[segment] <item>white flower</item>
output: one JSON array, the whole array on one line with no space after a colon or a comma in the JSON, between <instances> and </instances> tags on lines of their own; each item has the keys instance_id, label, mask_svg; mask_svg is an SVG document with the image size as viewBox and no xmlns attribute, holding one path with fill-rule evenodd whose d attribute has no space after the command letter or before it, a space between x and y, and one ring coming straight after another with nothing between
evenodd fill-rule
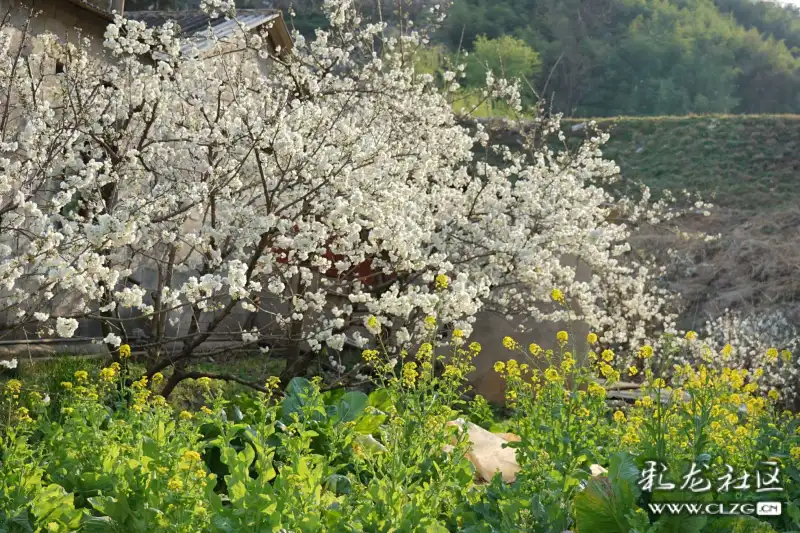
<instances>
[{"instance_id":1,"label":"white flower","mask_svg":"<svg viewBox=\"0 0 800 533\"><path fill-rule=\"evenodd\" d=\"M77 320L69 318L58 317L56 321L56 331L59 336L65 338L70 338L73 336L79 325Z\"/></svg>"},{"instance_id":2,"label":"white flower","mask_svg":"<svg viewBox=\"0 0 800 533\"><path fill-rule=\"evenodd\" d=\"M0 360L0 367L3 367L7 369L16 369L18 365L18 362L16 358L9 360Z\"/></svg>"},{"instance_id":3,"label":"white flower","mask_svg":"<svg viewBox=\"0 0 800 533\"><path fill-rule=\"evenodd\" d=\"M364 325L368 332L374 335L380 334L382 328L380 319L373 315L364 318Z\"/></svg>"},{"instance_id":4,"label":"white flower","mask_svg":"<svg viewBox=\"0 0 800 533\"><path fill-rule=\"evenodd\" d=\"M459 125L446 92L458 89L460 64L446 74L447 89L439 91L429 76L416 76L409 55L426 41L415 29L393 29L390 36L385 25L361 23L354 0L324 0L324 10L333 29L319 31L310 40L298 35L286 60L261 68L268 51L229 53L231 48L264 45L252 34L231 36L226 44L211 37L206 59L198 61L180 54L189 44L176 37L176 27L150 28L141 22L118 18L106 28L105 47L125 68L109 68L108 58L77 42L68 49L54 35L36 34L23 45L38 52L29 58L32 68L0 69L5 84L30 92L8 103L9 122L17 128L0 143L0 198L3 198L3 228L0 236L0 288L12 327L23 327L40 301L58 302L59 312L70 316L99 316L119 309L153 322L157 309L166 310L171 337L229 332L228 325L257 312L259 330L241 333L243 342L254 342L267 330L300 327L312 350L342 348L347 334L360 347L369 340L359 334L363 310L375 317L364 324L372 335L386 333L387 351L415 342L426 334L424 328L409 319L435 314L440 325L457 324L468 336L472 319L486 306L513 320L523 317L539 322L567 319L564 309L548 310L549 294L553 287L568 287L580 321L634 346L658 326L667 331L674 327L670 294L657 288L658 266L631 258L628 221L648 223L672 217L668 202L653 203L646 189L638 200L615 196L599 185L613 182L620 170L599 149L608 137L590 136L572 153L554 152L544 143L529 150L493 146L485 127ZM520 108L519 85L487 72L486 97ZM532 109L537 129L557 140L561 119ZM34 76L65 56L69 73L40 84ZM203 0L203 9L213 15L235 15L231 0ZM15 65L17 48L12 42L0 47L0 65ZM56 319L55 330L60 337L74 336L77 320ZM447 291L435 291L429 285L437 271L452 275ZM46 332L57 304L34 315ZM475 156L472 148L482 144L498 156L486 160ZM108 137L121 149L119 160L106 159ZM105 185L114 185L113 209L106 209ZM608 221L611 207L627 222ZM20 186L43 192L29 199ZM592 273L579 279L578 263Z\"/></svg>"},{"instance_id":5,"label":"white flower","mask_svg":"<svg viewBox=\"0 0 800 533\"><path fill-rule=\"evenodd\" d=\"M103 343L110 344L116 348L120 346L122 343L122 339L114 333L110 333L103 339Z\"/></svg>"}]
</instances>

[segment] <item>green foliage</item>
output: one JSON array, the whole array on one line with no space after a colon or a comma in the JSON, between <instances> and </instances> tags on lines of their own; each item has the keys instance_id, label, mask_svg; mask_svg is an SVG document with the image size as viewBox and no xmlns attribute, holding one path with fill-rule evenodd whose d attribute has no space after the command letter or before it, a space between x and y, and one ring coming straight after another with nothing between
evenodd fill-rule
<instances>
[{"instance_id":1,"label":"green foliage","mask_svg":"<svg viewBox=\"0 0 800 533\"><path fill-rule=\"evenodd\" d=\"M635 507L636 501L641 492L637 483L639 472L632 457L624 453L617 453L611 457L608 477L596 478L591 479L584 490L575 497L575 505L576 523L579 530L592 531L603 531L609 533L627 533L636 527L629 514Z\"/></svg>"},{"instance_id":2,"label":"green foliage","mask_svg":"<svg viewBox=\"0 0 800 533\"><path fill-rule=\"evenodd\" d=\"M605 376L607 385L620 378L611 352L597 349L575 358L564 333L559 351L545 351L531 344L521 365L514 360L496 366L507 381L508 428L520 438L513 446L520 469L513 484L496 475L489 484L476 483L474 466L464 457L470 446L467 435L446 423L464 415L491 428L498 417L482 398L463 401L464 379L481 347L454 336L450 354L435 356L432 344L423 344L416 354L400 353L397 362L375 350L364 351L363 358L376 372L378 387L369 394L354 390L320 391L318 379L294 378L279 397L271 379L268 393L228 395L204 378L195 382L204 404L197 410L177 413L158 393L159 378L135 381L122 395L118 389L120 366L63 375L56 391L64 397L58 417L52 417L40 393L13 379L0 386L0 532L199 532L272 531L335 532L372 531L561 533L566 530L607 532L687 533L792 531L800 516L796 502L800 497L800 417L778 412L769 400L755 395L755 379L736 372L685 368L672 377L671 392L688 391L697 401L660 403L642 399L613 417L596 377ZM719 466L722 461L738 465L774 457L785 465L788 513L769 522L745 517L647 516L647 501L703 501L704 496L682 491L666 494L644 492L639 485L643 460L652 452L647 443L663 441L664 458L673 466L695 456ZM643 363L644 394L665 389L649 359ZM737 492L730 497L753 502L759 495ZM652 358L666 363L679 355L668 351ZM741 403L747 405L749 417L732 417ZM607 475L591 474L597 463L608 468ZM523 351L509 339L505 346ZM663 418L668 424L648 423Z\"/></svg>"},{"instance_id":3,"label":"green foliage","mask_svg":"<svg viewBox=\"0 0 800 533\"><path fill-rule=\"evenodd\" d=\"M473 53L469 55L469 62L467 67L465 81L467 86L478 87L485 82L487 70L491 70L496 77L505 77L509 79L517 79L528 80L538 73L542 65L538 54L522 40L507 35L494 39L490 39L485 36L480 36L475 40Z\"/></svg>"},{"instance_id":4,"label":"green foliage","mask_svg":"<svg viewBox=\"0 0 800 533\"><path fill-rule=\"evenodd\" d=\"M764 2L752 2L748 0L599 0L588 2L577 0L457 0L437 38L454 52L459 46L478 53L482 38L499 41L512 38L521 40L538 53L541 65L533 82L540 94L552 102L556 110L572 116L646 115L704 113L800 113L800 11Z\"/></svg>"}]
</instances>

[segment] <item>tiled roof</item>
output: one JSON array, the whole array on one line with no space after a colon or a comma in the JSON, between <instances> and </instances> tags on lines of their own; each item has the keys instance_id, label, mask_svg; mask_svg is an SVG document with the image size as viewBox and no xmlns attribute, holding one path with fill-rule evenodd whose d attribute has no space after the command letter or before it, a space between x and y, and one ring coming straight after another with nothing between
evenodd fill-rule
<instances>
[{"instance_id":1,"label":"tiled roof","mask_svg":"<svg viewBox=\"0 0 800 533\"><path fill-rule=\"evenodd\" d=\"M283 27L281 11L271 9L243 9L236 11L236 20L232 20L221 17L213 19L200 10L178 11L139 11L125 12L125 17L131 19L144 22L149 26L159 26L171 20L177 24L185 41L181 48L182 52L189 54L195 48L201 53L211 48L214 42L210 40L209 28L217 38L222 39L232 36L241 31L242 25L247 32L275 19Z\"/></svg>"},{"instance_id":2,"label":"tiled roof","mask_svg":"<svg viewBox=\"0 0 800 533\"><path fill-rule=\"evenodd\" d=\"M71 3L104 19L109 21L113 21L114 17L109 11L97 6L93 3L89 2L85 0L67 0Z\"/></svg>"}]
</instances>

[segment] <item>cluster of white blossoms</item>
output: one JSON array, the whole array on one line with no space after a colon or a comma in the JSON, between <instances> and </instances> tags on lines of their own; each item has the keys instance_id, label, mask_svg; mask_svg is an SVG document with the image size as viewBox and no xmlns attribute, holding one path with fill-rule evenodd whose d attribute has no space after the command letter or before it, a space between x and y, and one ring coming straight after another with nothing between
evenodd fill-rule
<instances>
[{"instance_id":1,"label":"cluster of white blossoms","mask_svg":"<svg viewBox=\"0 0 800 533\"><path fill-rule=\"evenodd\" d=\"M13 311L0 325L4 329L33 325L70 338L81 319L102 321L112 331L105 340L114 345L126 340L122 309L135 310L147 321L151 345L181 338L186 357L239 310L256 314L258 320L242 329L241 342L250 345L280 329L288 341L341 349L347 337L362 345L365 338L352 331L364 327L389 342L411 343L422 331L419 318L430 315L469 334L476 312L486 308L542 321L567 319L564 309L545 310L552 289L559 286L581 311L569 318L585 320L609 342L637 344L647 339L652 323L667 321L668 295L652 287L658 270L627 258L630 223L653 222L666 215L666 205L612 197L601 185L613 180L619 169L599 151L606 136L591 137L575 153L555 152L546 147L524 151L498 150L503 164L493 165L472 151L490 149L482 127L473 133L458 123L446 96L431 77L415 73L412 56L427 38L415 30L385 32L385 24L362 24L350 0L324 0L332 25L309 42L296 33L294 49L280 56L256 38L215 43L217 54L203 59L182 56L174 27L152 28L120 18L106 30L106 57L91 53L88 44L66 45L51 36L28 36L30 54L21 57L11 31L0 31L0 87L4 87L0 137L0 310ZM519 107L518 86L489 74L486 97L504 97ZM559 133L559 117L538 116L534 122L542 132ZM153 271L156 282L142 287L129 280L136 269ZM233 14L229 2L214 0L205 4L210 11ZM450 278L448 290L435 290L434 277L443 272ZM592 271L589 281L576 280L577 263ZM612 207L625 214L625 224L608 220ZM183 332L165 327L188 316ZM63 73L53 74L56 58L63 64ZM364 324L364 316L376 316L377 323Z\"/></svg>"},{"instance_id":2,"label":"cluster of white blossoms","mask_svg":"<svg viewBox=\"0 0 800 533\"><path fill-rule=\"evenodd\" d=\"M756 313L746 313L738 311L726 310L723 314L708 321L705 327L706 335L718 350L728 346L721 356L714 359L717 365L750 370L763 369L763 376L760 383L763 390L778 389L787 397L796 397L800 367L797 357L800 353L800 333L782 310L763 311Z\"/></svg>"}]
</instances>

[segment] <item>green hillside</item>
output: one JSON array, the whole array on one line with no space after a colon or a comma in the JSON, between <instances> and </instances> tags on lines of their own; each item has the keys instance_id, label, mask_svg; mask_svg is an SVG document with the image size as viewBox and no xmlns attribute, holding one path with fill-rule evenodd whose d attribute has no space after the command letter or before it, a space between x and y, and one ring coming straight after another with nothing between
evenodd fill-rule
<instances>
[{"instance_id":1,"label":"green hillside","mask_svg":"<svg viewBox=\"0 0 800 533\"><path fill-rule=\"evenodd\" d=\"M770 210L800 205L800 115L715 115L717 116L622 117L595 119L602 129L610 132L611 137L603 153L617 162L626 180L641 180L657 192L665 189L698 191L718 205L747 211ZM569 133L572 126L588 119L569 119L564 121L564 129Z\"/></svg>"}]
</instances>

